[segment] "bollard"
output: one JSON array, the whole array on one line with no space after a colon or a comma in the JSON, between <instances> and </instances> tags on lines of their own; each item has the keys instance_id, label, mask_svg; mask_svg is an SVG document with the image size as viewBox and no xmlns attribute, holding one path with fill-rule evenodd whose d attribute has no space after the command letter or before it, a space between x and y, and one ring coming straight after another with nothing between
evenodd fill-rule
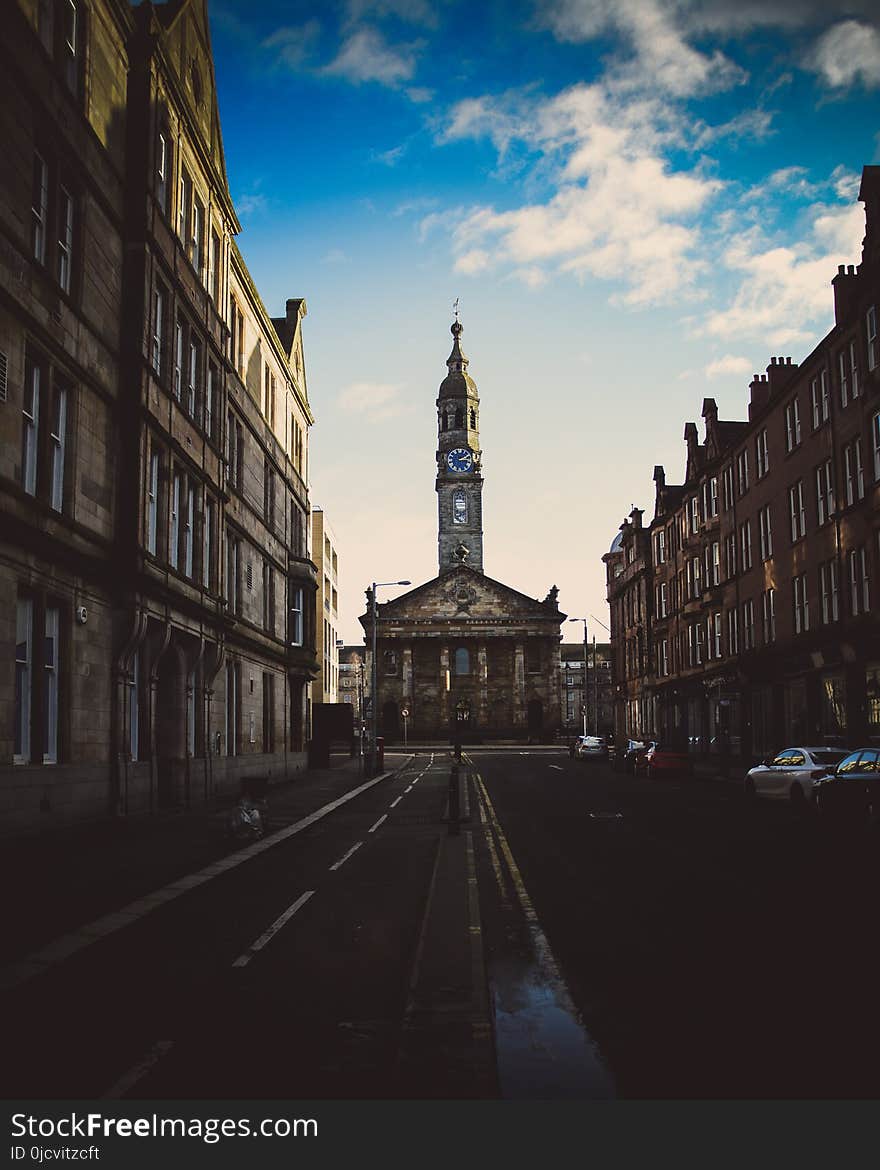
<instances>
[{"instance_id":1,"label":"bollard","mask_svg":"<svg viewBox=\"0 0 880 1170\"><path fill-rule=\"evenodd\" d=\"M448 835L459 835L460 806L459 801L459 768L453 765L450 771L448 801Z\"/></svg>"}]
</instances>

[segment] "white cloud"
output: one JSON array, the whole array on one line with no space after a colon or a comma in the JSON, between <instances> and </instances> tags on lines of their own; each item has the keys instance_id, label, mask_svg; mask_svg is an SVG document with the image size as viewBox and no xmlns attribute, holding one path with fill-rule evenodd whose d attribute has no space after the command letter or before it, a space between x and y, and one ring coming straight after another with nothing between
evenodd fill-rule
<instances>
[{"instance_id":1,"label":"white cloud","mask_svg":"<svg viewBox=\"0 0 880 1170\"><path fill-rule=\"evenodd\" d=\"M808 63L830 87L835 88L848 87L860 81L867 88L880 87L880 31L875 27L852 20L847 20L833 26L824 33L817 43Z\"/></svg>"},{"instance_id":2,"label":"white cloud","mask_svg":"<svg viewBox=\"0 0 880 1170\"><path fill-rule=\"evenodd\" d=\"M237 213L240 219L245 219L256 213L264 212L267 208L267 202L266 197L258 193L240 195L234 202Z\"/></svg>"},{"instance_id":3,"label":"white cloud","mask_svg":"<svg viewBox=\"0 0 880 1170\"><path fill-rule=\"evenodd\" d=\"M682 140L682 121L672 108L655 100L620 101L599 85L578 85L549 100L531 100L527 94L508 94L496 103L485 97L460 103L452 112L444 139L488 135L501 153L520 141L556 165L557 190L545 201L505 211L483 205L462 216L452 232L458 271L477 272L492 264L528 270L530 282L546 279L546 264L582 278L590 274L616 280L628 288L623 298L626 303L643 304L692 285L701 263L697 256L698 229L691 223L722 184L696 171L672 171L662 157L661 147Z\"/></svg>"},{"instance_id":4,"label":"white cloud","mask_svg":"<svg viewBox=\"0 0 880 1170\"><path fill-rule=\"evenodd\" d=\"M704 372L709 379L731 375L747 374L753 372L753 364L748 358L728 354L711 362L705 367Z\"/></svg>"},{"instance_id":5,"label":"white cloud","mask_svg":"<svg viewBox=\"0 0 880 1170\"><path fill-rule=\"evenodd\" d=\"M709 314L705 323L705 332L716 337L748 336L758 338L769 345L808 341L815 331L815 326L827 320L832 304L830 281L837 265L857 259L864 230L864 216L861 206L839 207L818 205L811 209L812 225L799 242L788 244L770 243L756 227L733 238L724 256L725 265L742 276L741 284L729 307Z\"/></svg>"},{"instance_id":6,"label":"white cloud","mask_svg":"<svg viewBox=\"0 0 880 1170\"><path fill-rule=\"evenodd\" d=\"M389 46L380 32L367 26L356 30L347 37L334 61L322 70L325 74L340 76L354 83L375 82L394 88L412 79L416 66L416 45Z\"/></svg>"},{"instance_id":7,"label":"white cloud","mask_svg":"<svg viewBox=\"0 0 880 1170\"><path fill-rule=\"evenodd\" d=\"M401 399L403 387L399 384L364 382L356 382L341 390L337 399L338 407L345 413L364 417L364 421L375 422L410 412L413 408L411 404Z\"/></svg>"}]
</instances>

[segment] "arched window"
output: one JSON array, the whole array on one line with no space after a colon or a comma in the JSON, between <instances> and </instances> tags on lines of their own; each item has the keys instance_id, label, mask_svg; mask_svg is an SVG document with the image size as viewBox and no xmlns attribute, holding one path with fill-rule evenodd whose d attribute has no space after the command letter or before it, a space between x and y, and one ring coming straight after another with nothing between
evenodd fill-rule
<instances>
[{"instance_id":1,"label":"arched window","mask_svg":"<svg viewBox=\"0 0 880 1170\"><path fill-rule=\"evenodd\" d=\"M470 413L470 424L471 428L476 429L476 414L475 409L471 408Z\"/></svg>"},{"instance_id":2,"label":"arched window","mask_svg":"<svg viewBox=\"0 0 880 1170\"><path fill-rule=\"evenodd\" d=\"M470 658L469 651L463 647L456 648L454 661L455 673L457 676L470 675Z\"/></svg>"},{"instance_id":3,"label":"arched window","mask_svg":"<svg viewBox=\"0 0 880 1170\"><path fill-rule=\"evenodd\" d=\"M441 412L441 430L445 432L448 430L448 416L445 410Z\"/></svg>"},{"instance_id":4,"label":"arched window","mask_svg":"<svg viewBox=\"0 0 880 1170\"><path fill-rule=\"evenodd\" d=\"M466 492L462 489L457 489L453 495L453 523L458 524L466 524L468 520L467 497Z\"/></svg>"},{"instance_id":5,"label":"arched window","mask_svg":"<svg viewBox=\"0 0 880 1170\"><path fill-rule=\"evenodd\" d=\"M387 675L396 675L398 672L398 666L396 652L392 650L386 650L383 654L384 673Z\"/></svg>"},{"instance_id":6,"label":"arched window","mask_svg":"<svg viewBox=\"0 0 880 1170\"><path fill-rule=\"evenodd\" d=\"M455 413L455 427L460 429L464 426L463 419L463 410L460 408L458 408Z\"/></svg>"}]
</instances>

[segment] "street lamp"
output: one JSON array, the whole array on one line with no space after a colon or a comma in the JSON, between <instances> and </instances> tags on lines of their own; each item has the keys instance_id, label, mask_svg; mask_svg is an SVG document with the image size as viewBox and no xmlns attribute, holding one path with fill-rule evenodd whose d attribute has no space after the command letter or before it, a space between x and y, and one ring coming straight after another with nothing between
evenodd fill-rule
<instances>
[{"instance_id":1,"label":"street lamp","mask_svg":"<svg viewBox=\"0 0 880 1170\"><path fill-rule=\"evenodd\" d=\"M412 584L408 579L399 581L379 583L373 582L371 587L370 596L373 617L372 626L371 694L371 711L370 760L370 776L374 775L376 768L377 728L377 632L378 614L377 591L379 587L406 586Z\"/></svg>"},{"instance_id":2,"label":"street lamp","mask_svg":"<svg viewBox=\"0 0 880 1170\"><path fill-rule=\"evenodd\" d=\"M587 698L588 684L587 665L588 643L587 620L584 618L568 618L569 622L583 622L584 630L584 657L583 670L584 674L583 693L583 732L586 737L587 731Z\"/></svg>"},{"instance_id":3,"label":"street lamp","mask_svg":"<svg viewBox=\"0 0 880 1170\"><path fill-rule=\"evenodd\" d=\"M595 719L597 727L599 704L598 679L598 666L596 648L596 640L594 635L593 642L594 691ZM611 631L602 621L591 614L591 618L606 630L610 635Z\"/></svg>"}]
</instances>

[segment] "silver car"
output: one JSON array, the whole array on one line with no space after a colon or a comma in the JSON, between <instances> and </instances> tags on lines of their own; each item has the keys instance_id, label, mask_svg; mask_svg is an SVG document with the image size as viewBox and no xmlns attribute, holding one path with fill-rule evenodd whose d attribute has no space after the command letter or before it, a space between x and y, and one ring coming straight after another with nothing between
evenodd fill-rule
<instances>
[{"instance_id":1,"label":"silver car","mask_svg":"<svg viewBox=\"0 0 880 1170\"><path fill-rule=\"evenodd\" d=\"M815 783L835 771L837 764L849 754L843 749L820 746L810 747L788 747L748 772L744 781L744 789L747 797L763 796L771 799L788 800L794 807L805 807L815 802Z\"/></svg>"},{"instance_id":2,"label":"silver car","mask_svg":"<svg viewBox=\"0 0 880 1170\"><path fill-rule=\"evenodd\" d=\"M575 750L577 758L592 759L603 759L607 758L607 746L603 737L593 736L579 736L576 745Z\"/></svg>"}]
</instances>

